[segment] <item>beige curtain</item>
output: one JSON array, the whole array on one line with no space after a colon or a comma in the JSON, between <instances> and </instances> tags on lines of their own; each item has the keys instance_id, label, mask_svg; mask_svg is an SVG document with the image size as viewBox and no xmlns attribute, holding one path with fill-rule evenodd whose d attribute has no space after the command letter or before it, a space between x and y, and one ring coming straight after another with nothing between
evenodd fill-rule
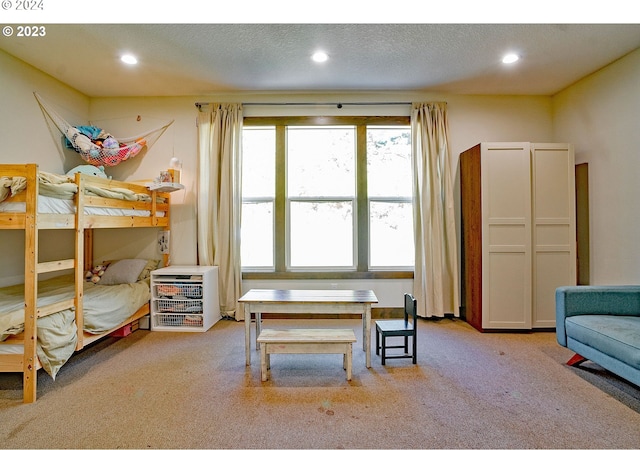
<instances>
[{"instance_id":1,"label":"beige curtain","mask_svg":"<svg viewBox=\"0 0 640 450\"><path fill-rule=\"evenodd\" d=\"M198 187L197 210L197 240L199 265L217 265L219 273L219 291L220 309L223 317L242 319L242 317L236 317L237 301L241 294L240 238L241 185L240 144L242 125L242 107L238 104L214 104L202 106L198 116Z\"/></svg>"},{"instance_id":2,"label":"beige curtain","mask_svg":"<svg viewBox=\"0 0 640 450\"><path fill-rule=\"evenodd\" d=\"M453 312L454 316L459 316L458 270L453 188L448 137L447 109L445 103L414 103L412 107L411 121L412 131L412 152L414 176L414 209L415 254L414 295L418 301L418 315L424 317L443 317L446 312Z\"/></svg>"}]
</instances>

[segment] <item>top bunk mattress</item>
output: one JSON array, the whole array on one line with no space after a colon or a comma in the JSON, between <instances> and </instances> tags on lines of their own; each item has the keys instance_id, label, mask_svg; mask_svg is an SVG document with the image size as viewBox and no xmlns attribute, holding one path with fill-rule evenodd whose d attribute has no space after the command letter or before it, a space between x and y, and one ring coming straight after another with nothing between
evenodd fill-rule
<instances>
[{"instance_id":1,"label":"top bunk mattress","mask_svg":"<svg viewBox=\"0 0 640 450\"><path fill-rule=\"evenodd\" d=\"M40 171L38 175L39 188L38 203L38 214L75 214L75 205L74 200L78 187L74 179L66 175L61 175ZM26 209L26 203L15 201L1 201L10 196L13 196L23 191L26 186L26 179L22 177L0 177L0 212L15 212L24 213ZM149 194L137 192L121 187L107 188L86 184L85 191L86 196L95 196L112 199L136 202L151 202L153 198ZM92 215L135 216L149 216L151 211L138 209L85 206L85 214ZM157 216L162 217L165 213L158 211ZM164 198L158 197L157 201L164 202Z\"/></svg>"},{"instance_id":2,"label":"top bunk mattress","mask_svg":"<svg viewBox=\"0 0 640 450\"><path fill-rule=\"evenodd\" d=\"M74 200L62 199L40 195L38 198L38 208L37 212L40 214L75 214L75 205ZM85 215L134 216L148 217L151 211L122 208L107 208L88 206L84 206ZM13 212L24 213L27 205L23 202L2 202L0 205L0 212ZM155 216L164 217L165 213L162 211L157 211Z\"/></svg>"}]
</instances>

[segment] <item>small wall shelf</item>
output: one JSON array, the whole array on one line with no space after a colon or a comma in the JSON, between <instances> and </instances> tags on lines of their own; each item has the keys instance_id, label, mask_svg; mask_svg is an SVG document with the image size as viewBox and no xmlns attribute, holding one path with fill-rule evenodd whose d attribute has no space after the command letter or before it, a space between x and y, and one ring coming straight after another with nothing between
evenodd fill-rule
<instances>
[{"instance_id":1,"label":"small wall shelf","mask_svg":"<svg viewBox=\"0 0 640 450\"><path fill-rule=\"evenodd\" d=\"M186 187L180 183L158 182L159 183L153 182L146 185L151 191L166 192L171 192L183 189Z\"/></svg>"}]
</instances>

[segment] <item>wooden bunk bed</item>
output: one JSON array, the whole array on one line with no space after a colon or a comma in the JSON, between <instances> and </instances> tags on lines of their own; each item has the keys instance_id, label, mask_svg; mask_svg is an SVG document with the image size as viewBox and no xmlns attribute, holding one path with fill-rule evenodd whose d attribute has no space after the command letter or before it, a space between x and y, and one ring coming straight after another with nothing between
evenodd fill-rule
<instances>
[{"instance_id":1,"label":"wooden bunk bed","mask_svg":"<svg viewBox=\"0 0 640 450\"><path fill-rule=\"evenodd\" d=\"M42 366L36 351L38 343L38 320L57 313L73 311L73 319L77 328L76 351L149 313L148 299L137 311L123 321L105 331L89 333L84 331L85 272L93 266L93 230L101 228L124 228L153 227L169 230L170 193L153 191L142 184L121 182L78 173L72 181L77 191L73 196L71 212L65 213L54 213L40 212L38 203L45 198L40 193L43 177L36 164L0 164L0 179L7 184L13 180L21 180L23 185L20 192L8 196L2 203L12 203L18 207L5 212L0 211L0 230L24 230L24 286L23 294L24 332L10 336L0 342L0 346L9 345L23 349L21 353L0 354L0 372L23 372L23 402L28 403L35 402L37 391L37 372ZM75 231L74 259L40 262L38 256L39 231L45 229L66 229ZM66 270L71 286L69 297L44 305L39 304L39 274ZM114 198L110 195L100 196L104 192L135 192L134 199ZM168 262L168 255L163 255L165 266Z\"/></svg>"}]
</instances>

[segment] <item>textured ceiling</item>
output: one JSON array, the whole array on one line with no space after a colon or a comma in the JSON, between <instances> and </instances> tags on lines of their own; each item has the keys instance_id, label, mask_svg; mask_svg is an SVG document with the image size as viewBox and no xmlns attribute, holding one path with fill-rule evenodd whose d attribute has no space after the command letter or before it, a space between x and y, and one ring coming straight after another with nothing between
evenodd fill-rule
<instances>
[{"instance_id":1,"label":"textured ceiling","mask_svg":"<svg viewBox=\"0 0 640 450\"><path fill-rule=\"evenodd\" d=\"M0 48L91 97L132 96L198 96L224 92L267 91L370 91L419 90L467 94L551 95L612 62L640 46L640 24L494 24L192 24L172 24L64 25L47 25L46 37L35 39L7 38L0 40ZM516 51L523 58L517 65L505 66L499 61L506 51ZM118 59L123 52L135 53L139 60L138 66L123 66ZM323 66L312 62L309 57L318 48L329 53L329 59Z\"/></svg>"}]
</instances>

